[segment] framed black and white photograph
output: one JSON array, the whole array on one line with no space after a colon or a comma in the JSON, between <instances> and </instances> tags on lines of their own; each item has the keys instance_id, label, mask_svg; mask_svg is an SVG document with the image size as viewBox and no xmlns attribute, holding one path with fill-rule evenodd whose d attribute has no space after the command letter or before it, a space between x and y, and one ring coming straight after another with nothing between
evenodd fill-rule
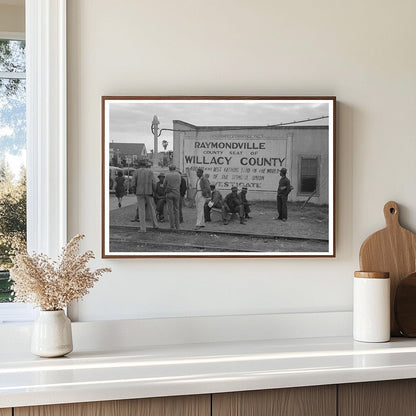
<instances>
[{"instance_id":1,"label":"framed black and white photograph","mask_svg":"<svg viewBox=\"0 0 416 416\"><path fill-rule=\"evenodd\" d=\"M335 257L335 97L140 97L102 96L102 256L107 258L130 257Z\"/></svg>"}]
</instances>

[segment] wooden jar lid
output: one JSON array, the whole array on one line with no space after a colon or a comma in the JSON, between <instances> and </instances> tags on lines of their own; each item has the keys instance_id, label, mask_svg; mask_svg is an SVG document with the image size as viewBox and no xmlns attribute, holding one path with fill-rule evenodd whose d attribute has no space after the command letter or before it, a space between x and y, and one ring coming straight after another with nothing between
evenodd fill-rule
<instances>
[{"instance_id":1,"label":"wooden jar lid","mask_svg":"<svg viewBox=\"0 0 416 416\"><path fill-rule=\"evenodd\" d=\"M389 272L385 272L373 271L369 272L365 271L355 271L354 273L354 277L361 278L382 278L384 279L389 278Z\"/></svg>"}]
</instances>

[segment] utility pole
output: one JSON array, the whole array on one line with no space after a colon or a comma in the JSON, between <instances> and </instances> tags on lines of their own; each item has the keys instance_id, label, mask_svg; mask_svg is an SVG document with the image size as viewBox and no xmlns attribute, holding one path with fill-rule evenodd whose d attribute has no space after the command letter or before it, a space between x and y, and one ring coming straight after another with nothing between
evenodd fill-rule
<instances>
[{"instance_id":1,"label":"utility pole","mask_svg":"<svg viewBox=\"0 0 416 416\"><path fill-rule=\"evenodd\" d=\"M154 144L153 161L153 165L157 168L159 163L158 144L158 127L160 123L158 119L157 115L154 115L152 123L152 130L154 137Z\"/></svg>"}]
</instances>

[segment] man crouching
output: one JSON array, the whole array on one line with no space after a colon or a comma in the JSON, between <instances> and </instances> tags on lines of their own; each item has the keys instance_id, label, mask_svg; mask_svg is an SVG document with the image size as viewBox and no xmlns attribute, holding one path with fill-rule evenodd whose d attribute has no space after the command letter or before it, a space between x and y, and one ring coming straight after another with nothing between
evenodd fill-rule
<instances>
[{"instance_id":1,"label":"man crouching","mask_svg":"<svg viewBox=\"0 0 416 416\"><path fill-rule=\"evenodd\" d=\"M224 224L228 223L226 219L227 214L224 209L223 198L221 194L217 189L216 191L215 185L210 185L211 193L211 199L210 199L205 203L204 208L204 212L205 222L211 222L211 216L210 218L211 209L214 208L219 209L221 210L222 218Z\"/></svg>"},{"instance_id":2,"label":"man crouching","mask_svg":"<svg viewBox=\"0 0 416 416\"><path fill-rule=\"evenodd\" d=\"M225 197L223 206L226 214L231 213L238 213L240 218L240 224L245 224L244 219L244 208L241 199L238 194L238 190L236 186L231 187L231 193L230 193ZM224 224L228 224L228 220L224 220Z\"/></svg>"}]
</instances>

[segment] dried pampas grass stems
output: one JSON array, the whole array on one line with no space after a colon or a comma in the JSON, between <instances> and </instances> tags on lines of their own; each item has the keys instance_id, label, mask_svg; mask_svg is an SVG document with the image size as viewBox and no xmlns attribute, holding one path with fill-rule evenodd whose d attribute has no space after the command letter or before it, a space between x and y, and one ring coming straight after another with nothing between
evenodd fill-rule
<instances>
[{"instance_id":1,"label":"dried pampas grass stems","mask_svg":"<svg viewBox=\"0 0 416 416\"><path fill-rule=\"evenodd\" d=\"M87 267L88 260L95 258L93 252L89 251L78 255L80 242L85 235L76 235L63 249L58 261L54 261L44 254L35 254L29 255L26 250L16 253L12 260L13 266L10 272L10 278L13 282L14 302L26 302L35 304L42 310L51 311L63 309L73 301L78 300L85 296L103 273L110 272L111 268L102 268L92 271Z\"/></svg>"}]
</instances>

